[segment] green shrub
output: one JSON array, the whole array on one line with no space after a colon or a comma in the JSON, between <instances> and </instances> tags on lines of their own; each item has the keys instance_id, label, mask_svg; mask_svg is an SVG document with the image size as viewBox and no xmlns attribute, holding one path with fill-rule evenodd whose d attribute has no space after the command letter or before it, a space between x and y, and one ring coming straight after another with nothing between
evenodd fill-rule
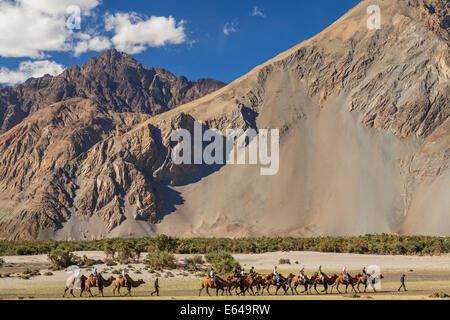
<instances>
[{"instance_id":1,"label":"green shrub","mask_svg":"<svg viewBox=\"0 0 450 320\"><path fill-rule=\"evenodd\" d=\"M230 272L235 268L241 269L241 267L239 263L235 260L231 254L231 253L224 251L220 251L216 252L208 253L205 257L206 261L212 265L212 266L216 271L217 272L222 273L226 273Z\"/></svg>"},{"instance_id":2,"label":"green shrub","mask_svg":"<svg viewBox=\"0 0 450 320\"><path fill-rule=\"evenodd\" d=\"M374 235L339 237L295 238L284 238L280 237L270 238L265 237L255 238L240 238L236 239L224 238L178 238L161 235L154 238L130 239L108 239L89 241L24 240L11 241L0 239L0 256L15 255L27 255L48 254L54 250L83 251L104 251L106 256L105 262L117 259L123 263L138 261L141 252L150 251L166 251L171 253L190 254L204 254L222 251L237 253L260 253L280 251L312 251L346 253L377 254L437 255L450 253L450 237L410 236L403 236L384 234Z\"/></svg>"},{"instance_id":3,"label":"green shrub","mask_svg":"<svg viewBox=\"0 0 450 320\"><path fill-rule=\"evenodd\" d=\"M57 270L61 270L66 268L72 265L76 265L80 264L81 260L80 257L77 256L68 250L58 249L54 249L48 254L48 258L49 258L53 266L53 269Z\"/></svg>"},{"instance_id":4,"label":"green shrub","mask_svg":"<svg viewBox=\"0 0 450 320\"><path fill-rule=\"evenodd\" d=\"M196 271L198 270L197 265L201 265L205 263L201 255L196 255L190 258L186 257L184 260L185 263L193 268L194 271Z\"/></svg>"},{"instance_id":5,"label":"green shrub","mask_svg":"<svg viewBox=\"0 0 450 320\"><path fill-rule=\"evenodd\" d=\"M53 276L53 273L51 272L46 272L45 271L44 276Z\"/></svg>"},{"instance_id":6,"label":"green shrub","mask_svg":"<svg viewBox=\"0 0 450 320\"><path fill-rule=\"evenodd\" d=\"M290 259L279 259L279 265L287 264L291 264Z\"/></svg>"},{"instance_id":7,"label":"green shrub","mask_svg":"<svg viewBox=\"0 0 450 320\"><path fill-rule=\"evenodd\" d=\"M171 269L176 267L175 260L175 258L173 254L168 252L169 251L152 251L148 253L147 257L144 262L146 264L151 268L154 269L158 269L160 270L165 268L167 269Z\"/></svg>"}]
</instances>

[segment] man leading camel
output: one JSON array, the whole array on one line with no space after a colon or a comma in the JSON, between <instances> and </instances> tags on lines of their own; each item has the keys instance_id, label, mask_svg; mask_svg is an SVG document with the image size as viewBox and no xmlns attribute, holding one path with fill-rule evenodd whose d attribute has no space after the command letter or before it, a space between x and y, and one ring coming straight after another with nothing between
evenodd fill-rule
<instances>
[{"instance_id":1,"label":"man leading camel","mask_svg":"<svg viewBox=\"0 0 450 320\"><path fill-rule=\"evenodd\" d=\"M158 297L159 295L159 281L158 276L155 280L154 285L154 290L151 294L152 297L155 292Z\"/></svg>"}]
</instances>

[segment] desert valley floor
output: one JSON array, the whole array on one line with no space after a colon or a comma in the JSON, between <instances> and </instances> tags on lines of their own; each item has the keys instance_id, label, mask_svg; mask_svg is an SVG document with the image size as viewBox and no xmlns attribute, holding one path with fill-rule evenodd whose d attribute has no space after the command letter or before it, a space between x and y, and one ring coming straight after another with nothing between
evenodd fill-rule
<instances>
[{"instance_id":1,"label":"desert valley floor","mask_svg":"<svg viewBox=\"0 0 450 320\"><path fill-rule=\"evenodd\" d=\"M321 265L324 272L328 274L338 273L343 266L347 266L350 274L354 274L360 271L363 266L378 265L384 277L381 289L376 294L369 289L364 293L358 293L354 296L350 289L348 294L337 294L335 289L332 294L310 295L302 294L298 295L274 296L275 288L271 289L272 295L239 297L239 299L417 299L431 299L430 295L437 292L450 292L450 255L434 256L393 256L300 252L277 252L262 254L239 254L233 255L247 271L252 265L260 274L265 275L269 273L274 263L278 262L281 258L290 260L291 264L280 265L281 274L298 273L300 266L305 267L306 274L310 275ZM8 278L0 277L0 299L61 299L65 287L66 279L71 275L64 271L51 271L53 276L44 276L50 266L46 254L37 256L16 256L4 257L5 263L0 270L0 274L11 274ZM161 297L150 297L150 293L153 289L153 283L156 274L144 269L145 264L132 264L127 266L119 265L109 268L105 265L97 265L98 270L108 277L112 275L111 271L126 269L133 279L143 279L146 283L138 288L132 290L132 299L198 299L198 291L204 277L198 274L188 273L182 270L166 270L157 273L160 279ZM28 280L17 277L26 269L39 269L41 274ZM398 293L399 279L402 273L406 273L406 284L408 291ZM130 299L127 297L112 297L112 286L104 289L105 298L95 297L93 299ZM90 258L97 259L104 258L104 252L76 252L80 255L86 255ZM203 290L201 299L230 299L230 297L215 297L215 291L209 298ZM176 255L177 260L181 263L187 255ZM82 274L89 275L91 271L87 269L82 269ZM97 294L98 290L94 287L93 294ZM341 285L340 291L345 291ZM80 294L75 290L75 296ZM236 299L235 294L231 299Z\"/></svg>"}]
</instances>

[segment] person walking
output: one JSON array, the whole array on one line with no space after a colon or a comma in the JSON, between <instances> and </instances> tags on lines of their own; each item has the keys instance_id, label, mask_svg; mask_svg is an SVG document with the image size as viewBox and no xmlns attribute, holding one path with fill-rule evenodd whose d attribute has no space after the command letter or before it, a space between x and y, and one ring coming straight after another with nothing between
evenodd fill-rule
<instances>
[{"instance_id":1,"label":"person walking","mask_svg":"<svg viewBox=\"0 0 450 320\"><path fill-rule=\"evenodd\" d=\"M398 290L399 293L402 287L406 293L407 290L405 284L405 274L402 275L400 280L401 284Z\"/></svg>"},{"instance_id":2,"label":"person walking","mask_svg":"<svg viewBox=\"0 0 450 320\"><path fill-rule=\"evenodd\" d=\"M291 294L294 295L294 292L292 286L292 275L293 277L292 273L287 279L287 286L285 290L284 295L288 294L288 290L290 289L291 290Z\"/></svg>"},{"instance_id":3,"label":"person walking","mask_svg":"<svg viewBox=\"0 0 450 320\"><path fill-rule=\"evenodd\" d=\"M152 297L156 292L157 297L158 295L159 297L159 280L160 279L156 278L154 284L154 290L151 294Z\"/></svg>"}]
</instances>

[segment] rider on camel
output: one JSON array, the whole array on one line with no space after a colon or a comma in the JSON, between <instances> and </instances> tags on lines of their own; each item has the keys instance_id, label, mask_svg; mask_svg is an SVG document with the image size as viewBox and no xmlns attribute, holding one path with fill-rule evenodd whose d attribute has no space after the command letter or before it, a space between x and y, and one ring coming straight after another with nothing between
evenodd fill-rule
<instances>
[{"instance_id":1,"label":"rider on camel","mask_svg":"<svg viewBox=\"0 0 450 320\"><path fill-rule=\"evenodd\" d=\"M121 274L124 280L124 284L126 288L127 284L128 280L127 282L126 272L124 268L122 271L122 274Z\"/></svg>"},{"instance_id":2,"label":"rider on camel","mask_svg":"<svg viewBox=\"0 0 450 320\"><path fill-rule=\"evenodd\" d=\"M277 284L279 284L280 280L281 280L279 275L278 272L277 265L274 265L274 268L273 273L276 278Z\"/></svg>"},{"instance_id":3,"label":"rider on camel","mask_svg":"<svg viewBox=\"0 0 450 320\"><path fill-rule=\"evenodd\" d=\"M303 280L305 280L304 269L303 267L300 271L299 277Z\"/></svg>"},{"instance_id":4,"label":"rider on camel","mask_svg":"<svg viewBox=\"0 0 450 320\"><path fill-rule=\"evenodd\" d=\"M98 286L98 272L96 268L94 266L93 274L93 278L95 286Z\"/></svg>"},{"instance_id":5,"label":"rider on camel","mask_svg":"<svg viewBox=\"0 0 450 320\"><path fill-rule=\"evenodd\" d=\"M319 281L320 280L322 280L322 273L321 266L320 264L318 271L317 272Z\"/></svg>"},{"instance_id":6,"label":"rider on camel","mask_svg":"<svg viewBox=\"0 0 450 320\"><path fill-rule=\"evenodd\" d=\"M211 266L210 275L210 277L213 281L215 287L217 281L214 270Z\"/></svg>"},{"instance_id":7,"label":"rider on camel","mask_svg":"<svg viewBox=\"0 0 450 320\"><path fill-rule=\"evenodd\" d=\"M233 276L235 280L239 280L240 277L239 272L236 266L233 272Z\"/></svg>"},{"instance_id":8,"label":"rider on camel","mask_svg":"<svg viewBox=\"0 0 450 320\"><path fill-rule=\"evenodd\" d=\"M253 278L257 275L256 274L255 271L253 266L252 266L249 272L249 273L252 279Z\"/></svg>"},{"instance_id":9,"label":"rider on camel","mask_svg":"<svg viewBox=\"0 0 450 320\"><path fill-rule=\"evenodd\" d=\"M368 275L367 274L366 268L365 266L362 270L362 275L364 279L367 279Z\"/></svg>"},{"instance_id":10,"label":"rider on camel","mask_svg":"<svg viewBox=\"0 0 450 320\"><path fill-rule=\"evenodd\" d=\"M342 270L342 275L344 280L346 281L350 280L349 279L347 271L347 267L344 266Z\"/></svg>"}]
</instances>

